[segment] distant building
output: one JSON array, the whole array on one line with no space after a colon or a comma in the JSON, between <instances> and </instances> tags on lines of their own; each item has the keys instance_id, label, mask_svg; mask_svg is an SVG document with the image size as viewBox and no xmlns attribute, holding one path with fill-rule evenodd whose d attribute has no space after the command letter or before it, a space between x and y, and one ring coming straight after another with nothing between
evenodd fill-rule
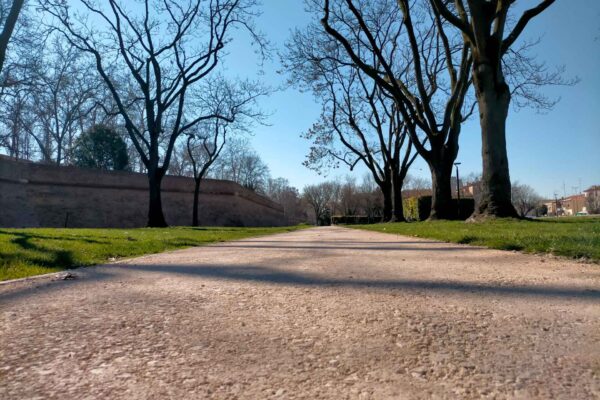
<instances>
[{"instance_id":1,"label":"distant building","mask_svg":"<svg viewBox=\"0 0 600 400\"><path fill-rule=\"evenodd\" d=\"M562 215L563 215L562 205L561 204L561 200L546 200L548 201L543 202L547 209L547 215L551 216Z\"/></svg>"},{"instance_id":2,"label":"distant building","mask_svg":"<svg viewBox=\"0 0 600 400\"><path fill-rule=\"evenodd\" d=\"M423 188L424 189L411 189L403 190L402 193L402 197L407 199L408 198L427 196L432 196L432 190Z\"/></svg>"},{"instance_id":3,"label":"distant building","mask_svg":"<svg viewBox=\"0 0 600 400\"><path fill-rule=\"evenodd\" d=\"M545 201L544 204L547 208L547 215L572 216L579 214L588 214L593 211L588 210L588 202L591 197L600 198L600 185L594 185L581 193L559 199Z\"/></svg>"},{"instance_id":4,"label":"distant building","mask_svg":"<svg viewBox=\"0 0 600 400\"><path fill-rule=\"evenodd\" d=\"M594 185L584 191L583 195L585 196L585 201L588 214L600 214L600 185Z\"/></svg>"},{"instance_id":5,"label":"distant building","mask_svg":"<svg viewBox=\"0 0 600 400\"><path fill-rule=\"evenodd\" d=\"M462 186L460 192L461 192L461 196L467 198L474 198L478 196L480 194L481 190L481 182L472 182Z\"/></svg>"},{"instance_id":6,"label":"distant building","mask_svg":"<svg viewBox=\"0 0 600 400\"><path fill-rule=\"evenodd\" d=\"M587 198L591 196L600 196L600 185L596 185L592 186L583 192L584 196Z\"/></svg>"},{"instance_id":7,"label":"distant building","mask_svg":"<svg viewBox=\"0 0 600 400\"><path fill-rule=\"evenodd\" d=\"M586 198L584 194L577 194L564 198L561 202L564 215L571 216L576 215L579 213L587 213L586 204Z\"/></svg>"}]
</instances>

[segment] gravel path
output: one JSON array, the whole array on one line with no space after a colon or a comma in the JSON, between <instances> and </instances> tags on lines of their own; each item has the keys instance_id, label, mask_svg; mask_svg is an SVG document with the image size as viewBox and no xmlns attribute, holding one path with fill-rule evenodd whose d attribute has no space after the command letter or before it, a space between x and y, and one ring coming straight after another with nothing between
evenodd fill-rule
<instances>
[{"instance_id":1,"label":"gravel path","mask_svg":"<svg viewBox=\"0 0 600 400\"><path fill-rule=\"evenodd\" d=\"M121 264L77 270L75 280L52 280L45 278L0 285L0 399L298 399L327 399L538 398L587 399L600 398L600 266L363 231L338 228L318 228L138 258Z\"/></svg>"}]
</instances>

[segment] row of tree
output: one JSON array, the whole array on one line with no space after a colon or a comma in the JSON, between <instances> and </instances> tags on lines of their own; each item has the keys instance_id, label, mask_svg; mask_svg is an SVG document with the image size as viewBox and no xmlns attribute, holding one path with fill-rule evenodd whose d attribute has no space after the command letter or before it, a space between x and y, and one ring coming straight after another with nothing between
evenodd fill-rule
<instances>
[{"instance_id":1,"label":"row of tree","mask_svg":"<svg viewBox=\"0 0 600 400\"><path fill-rule=\"evenodd\" d=\"M107 0L100 5L91 1L33 0L29 2L0 0L0 16L3 25L0 42L2 144L14 158L35 158L59 164L74 164L91 145L79 137L84 132L101 132L108 125L125 140L130 168L147 173L149 185L148 226L166 226L161 203L161 181L167 172L192 176L196 182L193 224L198 223L197 200L202 179L209 176L237 181L249 188L267 193L276 180L270 179L266 165L242 141L233 139L263 117L257 106L257 99L270 91L255 81L229 81L217 72L234 29L245 30L263 57L268 51L267 43L253 23L258 11L255 0L176 1L171 0L131 2ZM382 196L382 219L403 221L402 193L409 170L418 155L426 161L431 172L432 192L431 219L456 217L452 205L452 167L457 157L461 125L473 114L480 115L483 168L480 199L474 216L517 216L512 199L504 128L510 104L550 108L554 102L535 91L540 85L564 83L560 70L550 71L527 52L533 43L515 44L530 20L548 8L555 0L544 0L519 16L513 15L514 1L428 0L306 0L307 8L319 20L293 34L281 58L292 83L312 92L322 101L322 116L304 136L313 143L304 165L317 171L346 164L351 170L361 162L369 171ZM280 182L288 195L295 190ZM11 52L5 51L12 35Z\"/></svg>"},{"instance_id":2,"label":"row of tree","mask_svg":"<svg viewBox=\"0 0 600 400\"><path fill-rule=\"evenodd\" d=\"M386 217L386 211L387 203L386 196L371 174L367 173L359 184L352 176L347 176L345 180L333 179L318 184L308 185L303 188L301 199L306 215L304 217L305 221L308 215L317 225L329 225L332 217L359 217L367 223L379 222ZM424 180L407 176L404 187L408 192L425 194L431 192L431 185Z\"/></svg>"},{"instance_id":3,"label":"row of tree","mask_svg":"<svg viewBox=\"0 0 600 400\"><path fill-rule=\"evenodd\" d=\"M352 177L348 177L343 181L336 179L313 185L307 185L303 190L301 199L303 203L304 210L314 218L314 222L321 225L328 225L331 221L331 217L361 217L360 221L375 222L384 218L386 205L385 196L370 174L367 174L359 185ZM517 212L521 217L534 216L543 216L547 214L542 197L529 185L513 182L511 198ZM409 175L406 180L404 195L414 196L427 195L432 192L431 184L421 179L414 178ZM481 199L481 191L482 183L480 174L472 174L464 179L465 186L470 186L474 188L473 193L466 196L474 199L477 205ZM456 180L453 180L452 186L456 189Z\"/></svg>"},{"instance_id":4,"label":"row of tree","mask_svg":"<svg viewBox=\"0 0 600 400\"><path fill-rule=\"evenodd\" d=\"M2 84L0 122L2 126L1 144L12 157L73 165L80 143L77 139L84 132L99 131L97 125L111 127L125 137L131 169L146 172L149 184L148 226L166 226L161 199L161 182L169 169L177 148L184 146L188 151L194 177L200 180L219 155L225 142L233 133L248 129L252 122L263 118L256 105L257 98L268 93L266 88L254 81L228 80L218 73L218 67L231 41L233 30L245 30L263 57L268 50L266 41L253 25L258 10L255 0L217 0L209 2L198 0L169 0L136 2L108 0L99 4L92 1L32 0L26 3L16 0L0 0L0 16L3 26L0 42L0 63ZM244 180L247 185L255 184L254 178L235 176L235 180ZM5 50L11 38L10 52Z\"/></svg>"},{"instance_id":5,"label":"row of tree","mask_svg":"<svg viewBox=\"0 0 600 400\"><path fill-rule=\"evenodd\" d=\"M384 220L403 220L401 192L407 172L417 155L425 160L431 172L432 204L430 219L453 218L451 178L453 166L459 152L459 137L463 123L473 114L479 115L482 141L482 173L480 198L473 218L518 216L511 200L511 187L506 146L505 126L510 104L517 106L551 107L555 102L536 91L541 85L574 83L561 79L561 70L551 71L532 57L529 51L534 43L515 44L529 22L549 7L555 0L544 0L519 16L513 15L514 1L428 0L308 0L307 7L318 20L305 29L295 31L281 60L291 75L290 82L314 93L322 102L322 116L304 136L314 143L304 164L318 171L343 164L352 169L360 162L369 170L384 196Z\"/></svg>"}]
</instances>

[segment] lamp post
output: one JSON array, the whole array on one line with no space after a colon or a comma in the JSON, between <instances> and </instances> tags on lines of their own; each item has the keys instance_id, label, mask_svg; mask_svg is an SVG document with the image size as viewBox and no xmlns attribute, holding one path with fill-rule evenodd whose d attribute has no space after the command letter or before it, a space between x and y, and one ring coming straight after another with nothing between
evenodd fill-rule
<instances>
[{"instance_id":1,"label":"lamp post","mask_svg":"<svg viewBox=\"0 0 600 400\"><path fill-rule=\"evenodd\" d=\"M460 187L459 172L459 168L458 166L462 164L459 162L455 162L454 164L456 168L456 175L457 195L457 216L459 220L461 219L460 208Z\"/></svg>"}]
</instances>

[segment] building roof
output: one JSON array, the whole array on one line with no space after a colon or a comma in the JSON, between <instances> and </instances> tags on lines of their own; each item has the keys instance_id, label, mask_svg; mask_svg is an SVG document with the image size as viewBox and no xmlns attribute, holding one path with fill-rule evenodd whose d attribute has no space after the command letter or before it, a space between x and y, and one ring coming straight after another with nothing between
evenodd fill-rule
<instances>
[{"instance_id":1,"label":"building roof","mask_svg":"<svg viewBox=\"0 0 600 400\"><path fill-rule=\"evenodd\" d=\"M406 198L416 197L427 196L431 196L432 194L432 190L430 189L409 189L407 190L403 190L402 192L402 196Z\"/></svg>"},{"instance_id":2,"label":"building roof","mask_svg":"<svg viewBox=\"0 0 600 400\"><path fill-rule=\"evenodd\" d=\"M563 201L567 201L580 200L585 199L585 195L581 194L575 194L562 199Z\"/></svg>"}]
</instances>

